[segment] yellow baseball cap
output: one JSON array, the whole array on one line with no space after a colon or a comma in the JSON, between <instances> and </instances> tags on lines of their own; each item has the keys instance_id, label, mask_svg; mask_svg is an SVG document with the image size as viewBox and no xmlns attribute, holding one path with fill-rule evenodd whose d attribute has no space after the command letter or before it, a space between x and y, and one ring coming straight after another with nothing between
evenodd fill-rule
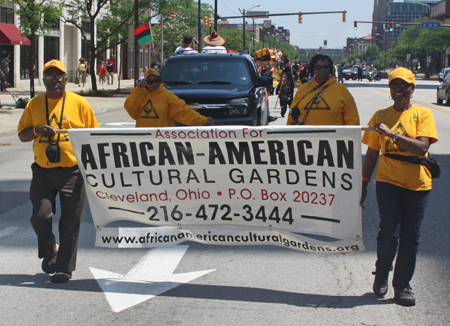
<instances>
[{"instance_id":1,"label":"yellow baseball cap","mask_svg":"<svg viewBox=\"0 0 450 326\"><path fill-rule=\"evenodd\" d=\"M64 63L58 60L54 59L53 59L44 64L44 74L45 72L45 71L53 67L58 69L64 73L67 74L67 72Z\"/></svg>"},{"instance_id":2,"label":"yellow baseball cap","mask_svg":"<svg viewBox=\"0 0 450 326\"><path fill-rule=\"evenodd\" d=\"M150 68L145 72L144 76L144 80L145 79L149 78L147 77L151 75L156 75L157 77L161 77L160 76L159 72L155 69L154 68Z\"/></svg>"},{"instance_id":3,"label":"yellow baseball cap","mask_svg":"<svg viewBox=\"0 0 450 326\"><path fill-rule=\"evenodd\" d=\"M390 84L392 80L399 78L407 82L408 83L416 85L415 84L415 79L414 75L411 70L407 69L403 67L399 67L392 71L389 75L389 80L388 84Z\"/></svg>"}]
</instances>

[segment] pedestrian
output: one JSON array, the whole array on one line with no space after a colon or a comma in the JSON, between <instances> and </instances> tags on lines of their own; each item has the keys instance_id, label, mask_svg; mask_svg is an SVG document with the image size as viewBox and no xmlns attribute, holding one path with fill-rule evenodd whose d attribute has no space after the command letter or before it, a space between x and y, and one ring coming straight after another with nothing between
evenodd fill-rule
<instances>
[{"instance_id":1,"label":"pedestrian","mask_svg":"<svg viewBox=\"0 0 450 326\"><path fill-rule=\"evenodd\" d=\"M191 47L193 44L193 38L191 35L187 35L183 37L183 42L182 46L177 47L175 51L175 53L176 55L181 54L188 54L199 53Z\"/></svg>"},{"instance_id":2,"label":"pedestrian","mask_svg":"<svg viewBox=\"0 0 450 326\"><path fill-rule=\"evenodd\" d=\"M86 76L87 66L85 62L84 58L80 58L79 61L78 67L76 73L78 77L79 81L78 87L79 85L79 88L81 83L84 88L86 81Z\"/></svg>"},{"instance_id":3,"label":"pedestrian","mask_svg":"<svg viewBox=\"0 0 450 326\"><path fill-rule=\"evenodd\" d=\"M362 81L362 76L363 70L361 65L362 64L358 65L357 70L357 79L358 81Z\"/></svg>"},{"instance_id":4,"label":"pedestrian","mask_svg":"<svg viewBox=\"0 0 450 326\"><path fill-rule=\"evenodd\" d=\"M158 58L157 67L158 71L160 71L162 66L164 62L162 58Z\"/></svg>"},{"instance_id":5,"label":"pedestrian","mask_svg":"<svg viewBox=\"0 0 450 326\"><path fill-rule=\"evenodd\" d=\"M1 91L5 91L7 88L7 82L6 77L2 70L0 69L1 89ZM1 106L1 101L0 103L0 108Z\"/></svg>"},{"instance_id":6,"label":"pedestrian","mask_svg":"<svg viewBox=\"0 0 450 326\"><path fill-rule=\"evenodd\" d=\"M33 148L35 160L31 167L33 173L30 189L30 197L33 208L32 212L31 223L38 239L38 257L43 259L41 266L44 272L51 274L51 282L60 283L69 281L76 266L77 253L79 234L85 199L85 188L83 178L78 167L68 133L56 134L58 129L81 128L100 128L89 103L82 97L65 89L67 84L67 70L61 61L54 59L45 64L43 81L46 89L45 93L31 99L26 106L18 125L19 138L23 142L33 141ZM52 219L56 212L56 198L59 193L61 212L59 223L59 244L52 230Z\"/></svg>"},{"instance_id":7,"label":"pedestrian","mask_svg":"<svg viewBox=\"0 0 450 326\"><path fill-rule=\"evenodd\" d=\"M206 45L207 43L207 46L203 47L201 52L204 53L227 53L226 49L223 45L226 43L226 40L222 37L214 30L211 34L204 37L203 40Z\"/></svg>"},{"instance_id":8,"label":"pedestrian","mask_svg":"<svg viewBox=\"0 0 450 326\"><path fill-rule=\"evenodd\" d=\"M303 63L301 70L299 74L299 78L300 78L302 84L307 83L309 80L309 72L308 68L309 66L309 62L304 62L306 63Z\"/></svg>"},{"instance_id":9,"label":"pedestrian","mask_svg":"<svg viewBox=\"0 0 450 326\"><path fill-rule=\"evenodd\" d=\"M10 62L10 54L7 52L6 51L4 55L1 59L1 69L5 75L6 81L7 86L10 82L9 73L10 75L10 66L9 68Z\"/></svg>"},{"instance_id":10,"label":"pedestrian","mask_svg":"<svg viewBox=\"0 0 450 326\"><path fill-rule=\"evenodd\" d=\"M109 85L113 85L113 76L115 69L114 63L108 58L106 61L106 72L107 84Z\"/></svg>"},{"instance_id":11,"label":"pedestrian","mask_svg":"<svg viewBox=\"0 0 450 326\"><path fill-rule=\"evenodd\" d=\"M281 111L281 117L284 117L287 110L288 105L291 101L292 100L291 95L291 91L290 86L288 83L288 74L284 71L281 76L281 81L280 83L277 87L276 94L279 95Z\"/></svg>"},{"instance_id":12,"label":"pedestrian","mask_svg":"<svg viewBox=\"0 0 450 326\"><path fill-rule=\"evenodd\" d=\"M139 80L140 81L144 80L145 76L145 73L148 69L147 65L146 67L145 65L140 75Z\"/></svg>"},{"instance_id":13,"label":"pedestrian","mask_svg":"<svg viewBox=\"0 0 450 326\"><path fill-rule=\"evenodd\" d=\"M285 65L283 71L282 69L282 73L284 72L287 76L287 83L289 87L289 91L288 98L289 96L288 104L290 108L292 101L292 100L294 96L295 85L295 81L299 78L297 72L292 69L292 66L290 61L286 58L285 59Z\"/></svg>"},{"instance_id":14,"label":"pedestrian","mask_svg":"<svg viewBox=\"0 0 450 326\"><path fill-rule=\"evenodd\" d=\"M103 85L105 83L106 69L104 61L101 61L98 69L99 83Z\"/></svg>"},{"instance_id":15,"label":"pedestrian","mask_svg":"<svg viewBox=\"0 0 450 326\"><path fill-rule=\"evenodd\" d=\"M329 56L321 54L317 54L311 59L309 69L312 73L313 79L309 82L302 85L296 93L292 103L290 112L287 121L287 125L359 125L359 117L356 105L354 99L345 86L337 82L333 72L333 62Z\"/></svg>"},{"instance_id":16,"label":"pedestrian","mask_svg":"<svg viewBox=\"0 0 450 326\"><path fill-rule=\"evenodd\" d=\"M438 140L434 117L430 109L413 105L410 100L415 88L415 79L413 73L405 68L398 68L389 73L389 80L390 96L394 102L391 107L377 111L372 117L368 125L375 126L375 131L365 131L361 142L368 145L362 172L362 193L360 205L364 208L363 204L367 194L367 187L378 160L378 165L375 177L376 183L376 193L380 218L379 229L377 240L377 256L375 276L373 290L377 296L385 296L388 291L388 279L392 264L397 253L392 283L394 290L394 299L401 305L410 306L415 305L415 298L410 284L415 268L421 228L426 210L432 183L430 172L422 165L401 161L388 156L394 154L406 158L411 159L425 158L428 154L429 146Z\"/></svg>"},{"instance_id":17,"label":"pedestrian","mask_svg":"<svg viewBox=\"0 0 450 326\"><path fill-rule=\"evenodd\" d=\"M339 64L338 69L337 67L338 75L338 82L344 84L343 72L344 68L343 69L343 64Z\"/></svg>"},{"instance_id":18,"label":"pedestrian","mask_svg":"<svg viewBox=\"0 0 450 326\"><path fill-rule=\"evenodd\" d=\"M191 126L195 126L214 125L214 120L210 117L204 117L197 112L191 107L187 105L185 101L180 99L174 94L165 88L161 81L159 73L156 69L150 68L145 73L144 80L138 82L137 86L132 89L131 93L125 101L124 106L131 118L136 120L136 127L171 127L175 126L175 121Z\"/></svg>"}]
</instances>

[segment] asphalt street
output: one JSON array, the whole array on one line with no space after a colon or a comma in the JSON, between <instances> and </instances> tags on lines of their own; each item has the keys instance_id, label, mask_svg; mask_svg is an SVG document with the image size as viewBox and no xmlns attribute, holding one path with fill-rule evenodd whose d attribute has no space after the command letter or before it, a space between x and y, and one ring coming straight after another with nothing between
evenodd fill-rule
<instances>
[{"instance_id":1,"label":"asphalt street","mask_svg":"<svg viewBox=\"0 0 450 326\"><path fill-rule=\"evenodd\" d=\"M41 270L37 252L37 241L29 222L31 211L28 192L31 176L30 166L33 161L31 143L21 143L16 134L16 127L22 111L18 109L4 109L14 102L10 94L0 93L3 108L0 119L0 325L31 325L63 323L69 325L333 325L450 325L450 281L450 239L447 234L450 229L449 206L446 192L449 184L450 147L446 141L449 137L450 111L448 106L435 104L436 82L418 80L412 103L430 108L435 116L439 139L430 149L440 162L442 171L441 178L435 180L423 228L417 266L412 285L417 298L417 306L403 307L395 304L391 287L385 299L377 299L372 291L374 263L376 258L376 236L378 228L378 216L374 183L370 183L366 209L363 213L363 232L366 251L346 254L309 254L272 246L216 246L187 242L183 245L163 251L152 249L107 249L94 247L95 230L89 208L86 204L81 231L77 268L71 281L65 284L53 284ZM387 81L376 82L350 82L346 84L356 101L362 125L366 124L375 111L390 105ZM102 128L132 127L133 122L122 107L126 97L88 98ZM276 98L271 96L271 114L279 117L273 125L284 125L286 120L279 116L280 108L273 108ZM158 283L157 278L165 270L174 271L174 278L164 284ZM116 278L118 286L96 281L106 275ZM26 89L12 91L27 97ZM123 83L123 87L132 87L129 81ZM69 90L78 90L77 86L69 85Z\"/></svg>"}]
</instances>

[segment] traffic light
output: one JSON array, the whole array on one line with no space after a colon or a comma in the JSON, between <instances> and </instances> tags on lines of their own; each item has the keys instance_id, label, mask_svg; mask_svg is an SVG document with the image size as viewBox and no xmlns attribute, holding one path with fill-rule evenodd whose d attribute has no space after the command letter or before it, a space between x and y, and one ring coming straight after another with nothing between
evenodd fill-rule
<instances>
[{"instance_id":1,"label":"traffic light","mask_svg":"<svg viewBox=\"0 0 450 326\"><path fill-rule=\"evenodd\" d=\"M394 29L394 23L392 20L389 24L390 28L389 26L389 30L391 33Z\"/></svg>"},{"instance_id":2,"label":"traffic light","mask_svg":"<svg viewBox=\"0 0 450 326\"><path fill-rule=\"evenodd\" d=\"M204 26L206 26L204 27L208 26L208 16L204 16L203 25Z\"/></svg>"},{"instance_id":3,"label":"traffic light","mask_svg":"<svg viewBox=\"0 0 450 326\"><path fill-rule=\"evenodd\" d=\"M300 25L303 21L303 14L299 14L298 17L298 22Z\"/></svg>"},{"instance_id":4,"label":"traffic light","mask_svg":"<svg viewBox=\"0 0 450 326\"><path fill-rule=\"evenodd\" d=\"M208 26L211 27L212 25L212 19L210 16L208 19Z\"/></svg>"},{"instance_id":5,"label":"traffic light","mask_svg":"<svg viewBox=\"0 0 450 326\"><path fill-rule=\"evenodd\" d=\"M343 22L346 22L347 14L347 12L343 12L342 19Z\"/></svg>"},{"instance_id":6,"label":"traffic light","mask_svg":"<svg viewBox=\"0 0 450 326\"><path fill-rule=\"evenodd\" d=\"M357 30L357 21L354 21L354 30Z\"/></svg>"}]
</instances>

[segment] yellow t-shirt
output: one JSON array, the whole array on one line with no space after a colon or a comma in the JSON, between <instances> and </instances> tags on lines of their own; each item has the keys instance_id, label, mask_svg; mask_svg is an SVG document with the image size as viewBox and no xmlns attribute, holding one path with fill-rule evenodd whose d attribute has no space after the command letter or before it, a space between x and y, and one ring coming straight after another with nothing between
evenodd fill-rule
<instances>
[{"instance_id":1,"label":"yellow t-shirt","mask_svg":"<svg viewBox=\"0 0 450 326\"><path fill-rule=\"evenodd\" d=\"M438 140L434 117L432 113L428 108L420 107L414 105L409 109L402 112L396 111L392 106L382 110L377 111L373 116L368 124L371 126L383 122L393 131L398 131L400 135L415 139L419 137L427 137L431 139L431 144ZM381 155L379 161L376 173L375 180L377 181L390 183L394 185L412 190L419 191L430 190L432 186L432 180L430 172L423 166L393 159ZM378 152L381 148L381 154L396 154L408 156L413 155L394 143L391 138L380 135L374 131L365 131L362 142Z\"/></svg>"},{"instance_id":2,"label":"yellow t-shirt","mask_svg":"<svg viewBox=\"0 0 450 326\"><path fill-rule=\"evenodd\" d=\"M179 98L174 94L168 90L161 84L159 88L154 92L150 92L144 88L136 87L132 89L131 93L123 105L132 119L136 120L136 127L170 127L175 126L175 121L191 126L204 126L208 119L200 114L191 107L187 105L185 101Z\"/></svg>"},{"instance_id":3,"label":"yellow t-shirt","mask_svg":"<svg viewBox=\"0 0 450 326\"><path fill-rule=\"evenodd\" d=\"M337 82L335 77L330 77L324 85L314 90L319 85L314 78L311 82L303 84L298 90L295 95L291 105L291 109L298 107L301 114L298 121L303 121L305 125L360 125L359 116L354 99L345 86ZM286 125L290 125L293 120L292 115L289 113ZM327 87L319 97L313 102L314 97L324 88L322 87ZM308 116L304 119L307 113L309 107L311 108Z\"/></svg>"},{"instance_id":4,"label":"yellow t-shirt","mask_svg":"<svg viewBox=\"0 0 450 326\"><path fill-rule=\"evenodd\" d=\"M86 63L82 62L84 63L80 63L78 69L80 71L86 71Z\"/></svg>"},{"instance_id":5,"label":"yellow t-shirt","mask_svg":"<svg viewBox=\"0 0 450 326\"><path fill-rule=\"evenodd\" d=\"M61 129L90 128L100 128L91 107L85 98L66 90L66 96ZM44 168L65 167L71 167L77 164L68 133L60 134L59 142L61 161L58 163L49 163L46 154L46 150L49 143L48 137L39 136L35 138L33 145L33 150L35 154L35 162L40 166ZM29 101L18 124L18 131L19 135L25 128L48 125L46 113L46 92ZM50 123L52 127L59 129L58 123L61 117L61 111L63 98L58 99L48 99L48 108ZM56 142L58 135L57 133L52 139L52 145Z\"/></svg>"}]
</instances>

